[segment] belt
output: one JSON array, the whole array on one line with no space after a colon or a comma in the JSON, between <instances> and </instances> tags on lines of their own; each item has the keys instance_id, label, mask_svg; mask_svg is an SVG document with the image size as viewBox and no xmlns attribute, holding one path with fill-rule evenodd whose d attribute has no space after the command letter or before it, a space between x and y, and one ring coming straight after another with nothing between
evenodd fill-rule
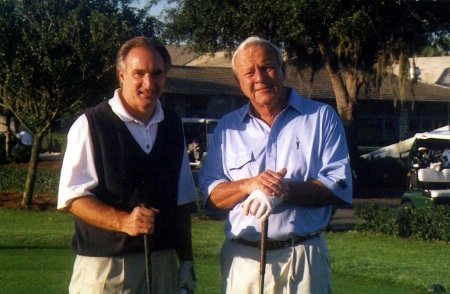
<instances>
[{"instance_id":1,"label":"belt","mask_svg":"<svg viewBox=\"0 0 450 294\"><path fill-rule=\"evenodd\" d=\"M289 247L293 247L301 243L311 239L317 236L319 236L319 232L315 232L308 235L302 236L296 236L292 238L282 241L270 241L268 240L266 244L266 250L277 250ZM260 249L261 247L261 241L250 241L240 238L236 239L231 240L241 245L258 248Z\"/></svg>"}]
</instances>

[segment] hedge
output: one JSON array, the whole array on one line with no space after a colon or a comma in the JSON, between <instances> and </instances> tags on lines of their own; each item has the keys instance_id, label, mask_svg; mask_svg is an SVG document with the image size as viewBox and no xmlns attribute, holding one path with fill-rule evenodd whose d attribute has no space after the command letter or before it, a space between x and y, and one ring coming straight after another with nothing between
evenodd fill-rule
<instances>
[{"instance_id":1,"label":"hedge","mask_svg":"<svg viewBox=\"0 0 450 294\"><path fill-rule=\"evenodd\" d=\"M437 240L448 242L450 241L450 206L436 206L417 209L411 209L400 207L393 208L385 206L380 206L373 204L365 206L359 206L355 207L355 213L361 220L354 228L359 231L367 231L375 233L381 233L386 235L411 238L430 241Z\"/></svg>"}]
</instances>

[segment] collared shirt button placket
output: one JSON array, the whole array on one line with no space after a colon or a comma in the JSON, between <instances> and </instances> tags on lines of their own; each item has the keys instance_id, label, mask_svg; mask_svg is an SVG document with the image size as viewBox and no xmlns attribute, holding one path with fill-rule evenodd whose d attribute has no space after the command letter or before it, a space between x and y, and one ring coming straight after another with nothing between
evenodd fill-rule
<instances>
[{"instance_id":1,"label":"collared shirt button placket","mask_svg":"<svg viewBox=\"0 0 450 294\"><path fill-rule=\"evenodd\" d=\"M149 131L149 127L147 126L144 131L144 144L146 151L149 151L150 147L150 144L149 144L147 139Z\"/></svg>"},{"instance_id":2,"label":"collared shirt button placket","mask_svg":"<svg viewBox=\"0 0 450 294\"><path fill-rule=\"evenodd\" d=\"M277 150L277 146L276 141L274 138L276 137L271 134L269 137L267 147L266 166L267 169L270 169L274 171L277 171L276 166L277 155L276 157Z\"/></svg>"}]
</instances>

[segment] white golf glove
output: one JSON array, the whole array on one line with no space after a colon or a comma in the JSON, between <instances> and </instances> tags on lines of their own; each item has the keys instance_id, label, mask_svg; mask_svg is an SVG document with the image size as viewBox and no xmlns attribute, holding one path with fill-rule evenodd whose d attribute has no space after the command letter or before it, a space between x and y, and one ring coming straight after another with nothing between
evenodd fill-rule
<instances>
[{"instance_id":1,"label":"white golf glove","mask_svg":"<svg viewBox=\"0 0 450 294\"><path fill-rule=\"evenodd\" d=\"M195 274L193 261L181 261L178 272L178 278L179 286L181 289L185 289L187 293L194 293L194 290L196 286L196 278Z\"/></svg>"},{"instance_id":2,"label":"white golf glove","mask_svg":"<svg viewBox=\"0 0 450 294\"><path fill-rule=\"evenodd\" d=\"M264 193L261 190L257 189L252 192L242 204L243 210L244 215L248 215L250 213L256 217L261 220L266 220L276 206L282 202L283 200L278 197L273 197L268 195Z\"/></svg>"}]
</instances>

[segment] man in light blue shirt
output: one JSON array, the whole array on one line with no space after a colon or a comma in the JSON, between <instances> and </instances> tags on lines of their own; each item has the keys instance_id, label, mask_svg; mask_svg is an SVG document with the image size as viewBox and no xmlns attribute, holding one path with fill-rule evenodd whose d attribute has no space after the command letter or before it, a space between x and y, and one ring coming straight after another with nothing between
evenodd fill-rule
<instances>
[{"instance_id":1,"label":"man in light blue shirt","mask_svg":"<svg viewBox=\"0 0 450 294\"><path fill-rule=\"evenodd\" d=\"M255 293L259 286L259 243L261 236L261 220L269 219L265 289L270 293L331 293L331 269L326 241L320 233L327 225L331 216L332 205L351 203L352 191L351 171L344 129L338 116L330 106L301 97L292 89L284 87L285 69L280 50L268 41L255 37L250 37L239 46L232 59L233 70L242 91L250 100L249 104L224 116L216 127L206 160L199 176L205 209L229 210L224 230L226 237L221 253L222 275L222 293Z\"/></svg>"}]
</instances>

